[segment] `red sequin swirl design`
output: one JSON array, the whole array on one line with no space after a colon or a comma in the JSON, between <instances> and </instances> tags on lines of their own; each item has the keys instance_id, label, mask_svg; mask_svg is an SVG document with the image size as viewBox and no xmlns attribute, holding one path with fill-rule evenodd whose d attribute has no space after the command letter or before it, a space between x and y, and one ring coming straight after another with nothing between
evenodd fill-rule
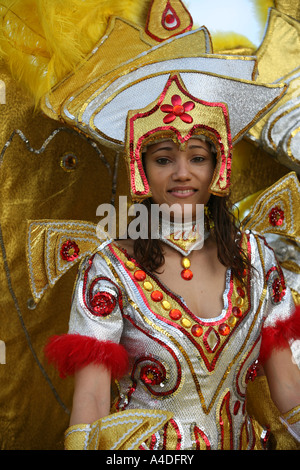
<instances>
[{"instance_id":1,"label":"red sequin swirl design","mask_svg":"<svg viewBox=\"0 0 300 470\"><path fill-rule=\"evenodd\" d=\"M85 270L83 284L83 301L86 308L95 316L104 317L112 313L116 306L117 302L121 312L123 308L121 291L119 287L114 283L109 278L102 276L97 277L91 281L90 285L88 287L88 275L93 262L94 256L89 260L89 267ZM94 290L95 286L102 281L106 281L107 284L115 287L119 295L115 296L109 292L105 291L105 289L101 290Z\"/></svg>"}]
</instances>

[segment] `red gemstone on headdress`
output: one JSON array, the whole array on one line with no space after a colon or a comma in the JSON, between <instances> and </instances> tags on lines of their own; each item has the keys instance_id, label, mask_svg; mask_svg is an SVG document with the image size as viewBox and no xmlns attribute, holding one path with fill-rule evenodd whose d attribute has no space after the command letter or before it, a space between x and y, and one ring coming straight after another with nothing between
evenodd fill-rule
<instances>
[{"instance_id":1,"label":"red gemstone on headdress","mask_svg":"<svg viewBox=\"0 0 300 470\"><path fill-rule=\"evenodd\" d=\"M183 114L184 112L185 111L183 106L181 105L176 105L175 107L174 105L173 112L176 116L179 116Z\"/></svg>"},{"instance_id":2,"label":"red gemstone on headdress","mask_svg":"<svg viewBox=\"0 0 300 470\"><path fill-rule=\"evenodd\" d=\"M163 295L161 291L156 290L151 293L151 297L153 301L158 302L162 300L163 299Z\"/></svg>"},{"instance_id":3,"label":"red gemstone on headdress","mask_svg":"<svg viewBox=\"0 0 300 470\"><path fill-rule=\"evenodd\" d=\"M191 270L189 269L183 269L181 272L181 277L185 280L191 280L193 278L193 274Z\"/></svg>"},{"instance_id":4,"label":"red gemstone on headdress","mask_svg":"<svg viewBox=\"0 0 300 470\"><path fill-rule=\"evenodd\" d=\"M171 97L171 101L172 105L164 104L160 108L162 112L168 113L163 120L166 124L173 122L177 118L175 117L180 117L181 120L186 123L193 123L193 118L186 112L193 110L195 106L194 102L190 101L183 103L181 97L175 94Z\"/></svg>"},{"instance_id":5,"label":"red gemstone on headdress","mask_svg":"<svg viewBox=\"0 0 300 470\"><path fill-rule=\"evenodd\" d=\"M134 272L134 276L137 281L144 281L146 277L146 273L142 270L138 270Z\"/></svg>"},{"instance_id":6,"label":"red gemstone on headdress","mask_svg":"<svg viewBox=\"0 0 300 470\"><path fill-rule=\"evenodd\" d=\"M179 320L181 318L182 314L180 310L176 309L172 309L169 313L170 318L173 320Z\"/></svg>"}]
</instances>

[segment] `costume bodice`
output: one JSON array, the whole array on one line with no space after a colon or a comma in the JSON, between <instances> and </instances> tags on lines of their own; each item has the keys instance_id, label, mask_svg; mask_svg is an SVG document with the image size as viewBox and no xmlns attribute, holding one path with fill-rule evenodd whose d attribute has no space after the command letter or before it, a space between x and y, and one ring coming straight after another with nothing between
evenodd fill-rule
<instances>
[{"instance_id":1,"label":"costume bodice","mask_svg":"<svg viewBox=\"0 0 300 470\"><path fill-rule=\"evenodd\" d=\"M289 315L292 307L292 298L285 286L281 270L277 263L272 250L268 248L263 238L249 234L243 237L244 248L251 260L252 269L244 273L244 283L240 284L228 268L223 299L223 309L218 317L206 319L198 318L188 309L184 300L171 291L154 276L147 272L114 243L105 244L93 257L82 264L74 296L69 333L93 336L102 341L120 342L126 349L129 359L129 371L117 383L117 396L114 401L112 411L143 409L172 411L173 417L163 428L142 445L146 449L253 449L261 447L260 436L264 431L247 415L246 402L246 385L254 376L260 349L261 331L265 324L271 324L277 316ZM100 291L107 296L106 303L96 303Z\"/></svg>"}]
</instances>

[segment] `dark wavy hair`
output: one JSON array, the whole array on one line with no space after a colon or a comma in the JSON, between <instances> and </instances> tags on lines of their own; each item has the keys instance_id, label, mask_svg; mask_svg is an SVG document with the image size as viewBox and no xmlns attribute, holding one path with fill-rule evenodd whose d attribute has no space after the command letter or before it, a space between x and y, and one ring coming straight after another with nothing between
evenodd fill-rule
<instances>
[{"instance_id":1,"label":"dark wavy hair","mask_svg":"<svg viewBox=\"0 0 300 470\"><path fill-rule=\"evenodd\" d=\"M213 221L214 226L210 233L215 239L217 246L219 261L226 267L231 269L234 276L243 284L244 282L244 270L251 267L249 258L244 252L241 247L241 235L237 221L232 211L228 197L219 197L212 194L207 205ZM148 209L148 225L149 235L147 239L139 238L134 241L134 255L139 264L149 271L157 274L165 262L163 246L163 242L157 239L151 239L151 200L147 199L144 203Z\"/></svg>"}]
</instances>

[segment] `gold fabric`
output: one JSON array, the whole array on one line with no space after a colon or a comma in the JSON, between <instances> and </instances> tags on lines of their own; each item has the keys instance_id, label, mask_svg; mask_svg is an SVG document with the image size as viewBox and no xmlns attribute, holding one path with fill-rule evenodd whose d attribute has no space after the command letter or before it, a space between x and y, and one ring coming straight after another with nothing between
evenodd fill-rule
<instances>
[{"instance_id":1,"label":"gold fabric","mask_svg":"<svg viewBox=\"0 0 300 470\"><path fill-rule=\"evenodd\" d=\"M172 417L172 413L158 410L149 410L138 409L134 410L127 410L112 414L89 425L84 424L71 426L65 431L65 450L139 450L140 445L145 441L153 434L162 428Z\"/></svg>"},{"instance_id":2,"label":"gold fabric","mask_svg":"<svg viewBox=\"0 0 300 470\"><path fill-rule=\"evenodd\" d=\"M270 233L286 237L298 243L300 242L300 220L298 215L300 208L300 186L296 173L289 173L269 188L262 192L255 198L255 202L251 203L251 199L248 198L250 210L242 222L242 228L245 230L252 230L263 235ZM273 225L270 221L270 212L279 208L282 212L283 220L281 224Z\"/></svg>"},{"instance_id":3,"label":"gold fabric","mask_svg":"<svg viewBox=\"0 0 300 470\"><path fill-rule=\"evenodd\" d=\"M270 15L265 37L261 45L256 53L259 73L257 81L261 83L270 83L280 79L282 81L289 80L289 87L283 98L254 126L250 129L249 133L254 140L260 140L262 130L269 118L277 109L297 95L297 90L299 90L299 78L297 75L293 78L294 71L299 68L300 58L300 23L289 16L272 8Z\"/></svg>"},{"instance_id":4,"label":"gold fabric","mask_svg":"<svg viewBox=\"0 0 300 470\"><path fill-rule=\"evenodd\" d=\"M300 4L299 0L274 0L275 6L277 10L286 14L294 18L298 21L300 21Z\"/></svg>"},{"instance_id":5,"label":"gold fabric","mask_svg":"<svg viewBox=\"0 0 300 470\"><path fill-rule=\"evenodd\" d=\"M34 301L37 303L45 291L49 287L53 287L63 275L84 257L92 254L99 245L100 241L96 234L96 224L80 221L64 221L60 220L54 221L28 221L28 229L27 262L31 289ZM64 258L61 251L68 242L74 243L78 250L77 256L72 259Z\"/></svg>"},{"instance_id":6,"label":"gold fabric","mask_svg":"<svg viewBox=\"0 0 300 470\"><path fill-rule=\"evenodd\" d=\"M48 289L34 310L30 310L32 297L26 257L28 220L50 219L73 220L86 220L92 223L97 223L96 211L99 204L111 201L116 158L115 154L105 150L105 156L110 166L111 172L106 166L97 151L88 141L78 134L65 129L56 134L40 154L33 153L28 148L40 149L44 142L61 124L53 121L34 111L32 100L12 78L6 67L0 62L0 78L6 84L6 104L0 104L0 133L1 149L0 182L1 191L0 208L1 247L0 254L1 315L0 330L0 340L4 341L6 348L6 364L0 364L0 449L5 450L63 449L63 434L68 425L73 391L73 379L60 380L57 372L48 366L44 356L44 348L50 336L65 332L68 328L70 301L77 270L76 265L62 276L52 289ZM77 155L78 165L72 172L65 172L61 166L61 156L70 153ZM121 175L125 168L121 159L118 168L121 173L116 176L117 190L116 196L127 193L127 183ZM3 150L15 129L20 129L30 143L26 143L15 133L9 146Z\"/></svg>"},{"instance_id":7,"label":"gold fabric","mask_svg":"<svg viewBox=\"0 0 300 470\"><path fill-rule=\"evenodd\" d=\"M118 76L123 76L131 70L135 70L146 64L153 63L159 60L166 60L181 57L195 57L202 53L206 52L205 34L202 29L190 35L176 38L162 47L148 51L157 43L147 36L143 29L120 18L113 18L110 22L104 41L101 40L84 62L78 67L75 74L71 74L63 80L41 100L41 108L45 114L54 119L63 118L69 125L74 125L73 120L68 119L68 113L75 116L79 121L89 99L97 92L102 91ZM127 47L123 47L126 42ZM108 56L111 60L107 61Z\"/></svg>"},{"instance_id":8,"label":"gold fabric","mask_svg":"<svg viewBox=\"0 0 300 470\"><path fill-rule=\"evenodd\" d=\"M300 450L300 445L291 436L288 432L285 427L280 421L280 413L274 404L270 396L270 393L267 381L265 376L258 376L253 382L249 382L247 390L247 409L249 414L263 426L269 428L271 433L269 440L268 448L271 450Z\"/></svg>"}]
</instances>

